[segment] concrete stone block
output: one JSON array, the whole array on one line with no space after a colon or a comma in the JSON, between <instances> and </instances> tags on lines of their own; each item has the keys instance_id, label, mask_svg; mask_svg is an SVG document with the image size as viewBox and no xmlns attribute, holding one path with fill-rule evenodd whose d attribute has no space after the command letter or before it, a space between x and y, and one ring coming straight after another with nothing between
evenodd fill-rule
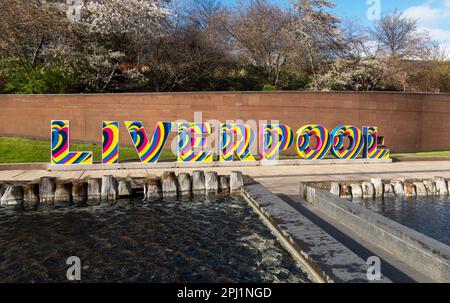
<instances>
[{"instance_id":1,"label":"concrete stone block","mask_svg":"<svg viewBox=\"0 0 450 303\"><path fill-rule=\"evenodd\" d=\"M203 171L199 170L195 171L193 171L192 176L192 190L194 194L201 194L205 193L205 176Z\"/></svg>"},{"instance_id":2,"label":"concrete stone block","mask_svg":"<svg viewBox=\"0 0 450 303\"><path fill-rule=\"evenodd\" d=\"M230 188L230 178L228 176L224 176L222 175L220 176L219 177L219 191L222 192L229 192Z\"/></svg>"},{"instance_id":3,"label":"concrete stone block","mask_svg":"<svg viewBox=\"0 0 450 303\"><path fill-rule=\"evenodd\" d=\"M304 200L306 200L306 192L308 185L308 183L300 182L299 185L299 190L300 198Z\"/></svg>"},{"instance_id":4,"label":"concrete stone block","mask_svg":"<svg viewBox=\"0 0 450 303\"><path fill-rule=\"evenodd\" d=\"M85 180L74 180L72 183L72 197L73 203L80 205L85 203L87 202L88 184Z\"/></svg>"},{"instance_id":5,"label":"concrete stone block","mask_svg":"<svg viewBox=\"0 0 450 303\"><path fill-rule=\"evenodd\" d=\"M23 191L24 192L23 203L25 207L33 207L39 204L39 183L37 182L32 182L22 185Z\"/></svg>"},{"instance_id":6,"label":"concrete stone block","mask_svg":"<svg viewBox=\"0 0 450 303\"><path fill-rule=\"evenodd\" d=\"M144 190L145 196L147 201L157 200L161 198L162 198L162 188L161 179L159 178L155 177L153 178L147 179L144 185Z\"/></svg>"},{"instance_id":7,"label":"concrete stone block","mask_svg":"<svg viewBox=\"0 0 450 303\"><path fill-rule=\"evenodd\" d=\"M306 190L306 201L314 205L315 203L315 197L316 189L314 187L310 186L308 186Z\"/></svg>"},{"instance_id":8,"label":"concrete stone block","mask_svg":"<svg viewBox=\"0 0 450 303\"><path fill-rule=\"evenodd\" d=\"M371 183L373 184L375 192L375 197L383 197L384 189L383 183L381 178L371 178Z\"/></svg>"},{"instance_id":9,"label":"concrete stone block","mask_svg":"<svg viewBox=\"0 0 450 303\"><path fill-rule=\"evenodd\" d=\"M351 189L352 198L355 199L359 199L363 198L363 191L361 185L356 183L354 183L350 185Z\"/></svg>"},{"instance_id":10,"label":"concrete stone block","mask_svg":"<svg viewBox=\"0 0 450 303\"><path fill-rule=\"evenodd\" d=\"M384 186L384 197L395 197L395 190L393 184L389 183L386 183L382 186Z\"/></svg>"},{"instance_id":11,"label":"concrete stone block","mask_svg":"<svg viewBox=\"0 0 450 303\"><path fill-rule=\"evenodd\" d=\"M447 196L449 192L448 189L448 187L446 179L442 177L435 177L434 180L436 187L437 194L441 196Z\"/></svg>"},{"instance_id":12,"label":"concrete stone block","mask_svg":"<svg viewBox=\"0 0 450 303\"><path fill-rule=\"evenodd\" d=\"M339 183L337 182L331 182L331 187L330 192L335 195L340 196L340 192L341 192Z\"/></svg>"},{"instance_id":13,"label":"concrete stone block","mask_svg":"<svg viewBox=\"0 0 450 303\"><path fill-rule=\"evenodd\" d=\"M117 201L118 197L118 185L117 181L114 177L110 175L107 175L102 177L101 192L101 199L102 201L113 202Z\"/></svg>"},{"instance_id":14,"label":"concrete stone block","mask_svg":"<svg viewBox=\"0 0 450 303\"><path fill-rule=\"evenodd\" d=\"M363 182L361 185L363 193L363 197L366 198L374 198L375 196L375 188L373 184L374 183L368 182Z\"/></svg>"},{"instance_id":15,"label":"concrete stone block","mask_svg":"<svg viewBox=\"0 0 450 303\"><path fill-rule=\"evenodd\" d=\"M427 188L423 182L414 182L414 185L416 189L416 192L417 196L427 196L428 194Z\"/></svg>"},{"instance_id":16,"label":"concrete stone block","mask_svg":"<svg viewBox=\"0 0 450 303\"><path fill-rule=\"evenodd\" d=\"M0 200L0 206L18 205L22 204L23 200L23 191L22 186L18 185L7 185L5 191L2 196Z\"/></svg>"},{"instance_id":17,"label":"concrete stone block","mask_svg":"<svg viewBox=\"0 0 450 303\"><path fill-rule=\"evenodd\" d=\"M405 194L404 186L403 181L399 180L393 180L392 182L394 189L395 195L398 196L404 196Z\"/></svg>"},{"instance_id":18,"label":"concrete stone block","mask_svg":"<svg viewBox=\"0 0 450 303\"><path fill-rule=\"evenodd\" d=\"M40 180L39 195L41 205L42 204L53 204L54 202L56 182L56 178L52 177L42 177Z\"/></svg>"},{"instance_id":19,"label":"concrete stone block","mask_svg":"<svg viewBox=\"0 0 450 303\"><path fill-rule=\"evenodd\" d=\"M161 178L162 189L163 197L169 197L167 198L177 197L178 193L178 185L177 178L174 171L167 171L165 172L164 172Z\"/></svg>"},{"instance_id":20,"label":"concrete stone block","mask_svg":"<svg viewBox=\"0 0 450 303\"><path fill-rule=\"evenodd\" d=\"M409 197L413 197L417 196L416 192L416 188L414 184L411 182L405 182L404 184L404 188L405 196Z\"/></svg>"},{"instance_id":21,"label":"concrete stone block","mask_svg":"<svg viewBox=\"0 0 450 303\"><path fill-rule=\"evenodd\" d=\"M230 191L233 192L231 193L240 191L241 189L244 185L244 180L243 175L241 171L232 171L230 175Z\"/></svg>"},{"instance_id":22,"label":"concrete stone block","mask_svg":"<svg viewBox=\"0 0 450 303\"><path fill-rule=\"evenodd\" d=\"M179 173L177 177L178 187L180 196L191 196L192 190L191 178L189 174L190 173Z\"/></svg>"},{"instance_id":23,"label":"concrete stone block","mask_svg":"<svg viewBox=\"0 0 450 303\"><path fill-rule=\"evenodd\" d=\"M427 190L428 195L436 195L437 193L436 185L434 181L435 180L426 179L428 180L423 180L423 182Z\"/></svg>"},{"instance_id":24,"label":"concrete stone block","mask_svg":"<svg viewBox=\"0 0 450 303\"><path fill-rule=\"evenodd\" d=\"M54 203L55 205L64 206L70 205L72 201L72 182L68 181L58 181L60 182L56 182L55 193Z\"/></svg>"},{"instance_id":25,"label":"concrete stone block","mask_svg":"<svg viewBox=\"0 0 450 303\"><path fill-rule=\"evenodd\" d=\"M118 195L120 198L124 198L131 197L132 195L132 188L130 180L119 180L118 183Z\"/></svg>"},{"instance_id":26,"label":"concrete stone block","mask_svg":"<svg viewBox=\"0 0 450 303\"><path fill-rule=\"evenodd\" d=\"M6 185L5 184L0 182L0 200L3 195L6 189Z\"/></svg>"},{"instance_id":27,"label":"concrete stone block","mask_svg":"<svg viewBox=\"0 0 450 303\"><path fill-rule=\"evenodd\" d=\"M100 200L101 198L101 192L102 180L99 178L93 178L88 180L88 201L94 203Z\"/></svg>"},{"instance_id":28,"label":"concrete stone block","mask_svg":"<svg viewBox=\"0 0 450 303\"><path fill-rule=\"evenodd\" d=\"M217 172L207 172L205 175L205 188L207 193L216 193L217 195L219 188L218 177Z\"/></svg>"},{"instance_id":29,"label":"concrete stone block","mask_svg":"<svg viewBox=\"0 0 450 303\"><path fill-rule=\"evenodd\" d=\"M351 199L352 197L352 191L351 186L343 184L342 186L341 184L341 197L347 199Z\"/></svg>"}]
</instances>

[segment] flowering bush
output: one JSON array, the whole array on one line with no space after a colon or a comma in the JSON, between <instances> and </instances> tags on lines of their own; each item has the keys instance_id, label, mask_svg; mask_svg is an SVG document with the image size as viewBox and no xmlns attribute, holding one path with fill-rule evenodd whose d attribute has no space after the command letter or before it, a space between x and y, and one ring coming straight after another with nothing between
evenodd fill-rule
<instances>
[{"instance_id":1,"label":"flowering bush","mask_svg":"<svg viewBox=\"0 0 450 303\"><path fill-rule=\"evenodd\" d=\"M383 90L392 87L387 87L387 83L391 85L396 82L395 76L398 71L389 66L388 61L379 59L369 58L361 58L363 59L351 60L338 60L333 63L326 72L318 76L317 84L317 88L322 91L339 90L343 91L347 90L356 91L362 91Z\"/></svg>"},{"instance_id":2,"label":"flowering bush","mask_svg":"<svg viewBox=\"0 0 450 303\"><path fill-rule=\"evenodd\" d=\"M161 33L163 23L169 14L169 11L161 6L156 0L89 0L84 6L82 12L82 22L92 31L97 33L118 35L131 34L137 36L157 35Z\"/></svg>"}]
</instances>

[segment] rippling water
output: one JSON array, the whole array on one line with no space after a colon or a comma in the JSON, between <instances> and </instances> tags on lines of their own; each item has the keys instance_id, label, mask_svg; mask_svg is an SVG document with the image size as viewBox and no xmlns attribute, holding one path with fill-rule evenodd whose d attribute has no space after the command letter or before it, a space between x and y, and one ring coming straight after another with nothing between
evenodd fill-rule
<instances>
[{"instance_id":1,"label":"rippling water","mask_svg":"<svg viewBox=\"0 0 450 303\"><path fill-rule=\"evenodd\" d=\"M390 219L444 243L450 245L450 198L428 197L420 197L414 198L398 197L396 198L384 198L384 200L364 200L363 204L368 208Z\"/></svg>"},{"instance_id":2,"label":"rippling water","mask_svg":"<svg viewBox=\"0 0 450 303\"><path fill-rule=\"evenodd\" d=\"M241 197L221 197L210 201L206 198L187 202L164 202L145 204L139 201L122 201L114 205L105 205L51 209L26 210L15 208L0 209L0 282L33 282L66 281L66 258L77 255L81 260L81 279L85 282L287 282L308 282L308 277L302 269L278 243L275 238Z\"/></svg>"}]
</instances>

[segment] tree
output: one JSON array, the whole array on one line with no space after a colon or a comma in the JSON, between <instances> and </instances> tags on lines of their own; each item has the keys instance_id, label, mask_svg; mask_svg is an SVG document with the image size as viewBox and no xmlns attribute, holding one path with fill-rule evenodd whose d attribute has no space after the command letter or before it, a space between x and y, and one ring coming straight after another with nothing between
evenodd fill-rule
<instances>
[{"instance_id":1,"label":"tree","mask_svg":"<svg viewBox=\"0 0 450 303\"><path fill-rule=\"evenodd\" d=\"M330 57L336 49L343 46L340 42L341 38L338 25L339 19L334 15L326 10L329 8L334 8L335 4L331 1L327 0L291 0L293 6L296 13L295 31L301 38L306 52L313 77L313 87L316 87L317 77L317 72L320 67L319 65Z\"/></svg>"},{"instance_id":2,"label":"tree","mask_svg":"<svg viewBox=\"0 0 450 303\"><path fill-rule=\"evenodd\" d=\"M403 59L407 58L412 59L419 59L426 58L430 55L432 42L428 34L418 30L417 20L409 18L398 12L394 12L383 16L376 24L372 32L372 36L377 45L378 50L382 55L386 55L394 59Z\"/></svg>"},{"instance_id":3,"label":"tree","mask_svg":"<svg viewBox=\"0 0 450 303\"><path fill-rule=\"evenodd\" d=\"M155 91L185 91L207 89L210 82L214 80L218 72L226 70L228 57L221 48L217 48L216 45L210 43L206 32L189 25L177 27L171 34L159 39L155 39L153 43L147 59L148 70L143 74Z\"/></svg>"},{"instance_id":4,"label":"tree","mask_svg":"<svg viewBox=\"0 0 450 303\"><path fill-rule=\"evenodd\" d=\"M251 2L228 20L227 29L235 41L240 52L247 56L252 63L262 70L263 74L266 76L267 82L276 86L279 85L281 75L284 69L296 54L300 40L300 35L294 31L294 25L295 19L291 12L282 10L280 7L270 4L264 0L251 1Z\"/></svg>"},{"instance_id":5,"label":"tree","mask_svg":"<svg viewBox=\"0 0 450 303\"><path fill-rule=\"evenodd\" d=\"M133 70L145 54L145 49L152 39L165 33L165 24L169 13L157 0L86 0L81 10L80 18L68 19L66 15L68 8L66 1L20 0L0 0L0 16L2 20L0 27L0 47L8 64L2 64L12 67L2 73L9 82L6 86L9 91L32 92L61 92L71 88L87 92L107 91L119 76L118 66L124 62L131 62ZM121 80L126 80L132 73L126 71L121 75ZM55 80L62 83L58 86L52 85Z\"/></svg>"},{"instance_id":6,"label":"tree","mask_svg":"<svg viewBox=\"0 0 450 303\"><path fill-rule=\"evenodd\" d=\"M355 60L365 58L375 58L375 54L373 51L373 47L370 36L370 30L366 27L361 25L361 24L358 20L350 19L346 19L341 22L341 28L340 32L341 34L340 47L337 49L336 54L338 58L346 60Z\"/></svg>"},{"instance_id":7,"label":"tree","mask_svg":"<svg viewBox=\"0 0 450 303\"><path fill-rule=\"evenodd\" d=\"M427 92L440 93L450 93L450 61L425 61L418 63L416 62L408 64L404 69L409 70L407 81L407 86L410 91Z\"/></svg>"},{"instance_id":8,"label":"tree","mask_svg":"<svg viewBox=\"0 0 450 303\"><path fill-rule=\"evenodd\" d=\"M82 14L82 21L85 27L100 39L110 48L114 48L115 51L120 51L125 53L129 60L136 60L139 65L146 45L152 38L163 34L165 24L169 15L169 11L162 6L157 0L88 0L84 7Z\"/></svg>"},{"instance_id":9,"label":"tree","mask_svg":"<svg viewBox=\"0 0 450 303\"><path fill-rule=\"evenodd\" d=\"M225 10L225 9L219 0L193 0L188 6L186 10L187 14L185 18L191 22L194 26L204 30L214 27L218 26L217 20L222 14Z\"/></svg>"},{"instance_id":10,"label":"tree","mask_svg":"<svg viewBox=\"0 0 450 303\"><path fill-rule=\"evenodd\" d=\"M73 80L69 71L67 70L49 55L48 51L52 43L70 35L70 25L61 6L57 3L34 0L0 0L0 41L1 65L0 76L3 80L2 91L9 92L32 93L65 93Z\"/></svg>"},{"instance_id":11,"label":"tree","mask_svg":"<svg viewBox=\"0 0 450 303\"><path fill-rule=\"evenodd\" d=\"M63 12L60 7L52 3L29 0L24 1L20 0L0 0L0 17L2 21L0 24L0 48L11 59L15 61L15 64L25 68L33 68L39 64L46 46L53 40L59 37L67 34L67 29L68 23Z\"/></svg>"},{"instance_id":12,"label":"tree","mask_svg":"<svg viewBox=\"0 0 450 303\"><path fill-rule=\"evenodd\" d=\"M290 0L290 5L280 5L268 0L242 0L235 9L222 5L219 0L0 0L0 84L2 92L45 93L122 91L259 90L263 89L362 90L410 89L415 90L448 91L448 53L426 33L420 31L416 21L396 12L383 16L372 30L365 28L356 20L342 22L331 12L335 4L330 0Z\"/></svg>"},{"instance_id":13,"label":"tree","mask_svg":"<svg viewBox=\"0 0 450 303\"><path fill-rule=\"evenodd\" d=\"M145 60L147 49L153 39L165 34L165 26L169 13L159 2L152 0L89 0L84 3L79 20L72 20L72 26L76 29L70 37L56 43L53 48L52 54L55 58L59 58L65 65L70 67L78 80L78 86L87 92L108 90L115 80L119 81L141 79L143 76L141 72L141 61ZM118 67L122 64L130 69L120 71Z\"/></svg>"}]
</instances>

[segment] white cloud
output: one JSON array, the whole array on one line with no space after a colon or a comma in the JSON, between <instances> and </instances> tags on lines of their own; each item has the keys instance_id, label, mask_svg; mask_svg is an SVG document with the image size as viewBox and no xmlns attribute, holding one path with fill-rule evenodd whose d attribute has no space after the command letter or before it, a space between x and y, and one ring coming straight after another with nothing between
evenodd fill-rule
<instances>
[{"instance_id":1,"label":"white cloud","mask_svg":"<svg viewBox=\"0 0 450 303\"><path fill-rule=\"evenodd\" d=\"M422 5L420 6L414 6L410 7L404 11L404 15L410 18L416 19L421 23L436 23L444 19L449 13L450 12L446 12L442 9L434 8L428 5Z\"/></svg>"},{"instance_id":2,"label":"white cloud","mask_svg":"<svg viewBox=\"0 0 450 303\"><path fill-rule=\"evenodd\" d=\"M428 32L433 40L442 41L448 41L450 44L450 30L445 30L441 28L435 27L421 27L420 30Z\"/></svg>"},{"instance_id":3,"label":"white cloud","mask_svg":"<svg viewBox=\"0 0 450 303\"><path fill-rule=\"evenodd\" d=\"M434 7L429 3L423 5L415 6L410 7L404 11L404 15L410 18L417 19L419 23L426 24L430 24L448 21L448 18L450 18L450 11L447 6L447 4L450 8L450 0L444 0L444 6L440 7Z\"/></svg>"},{"instance_id":4,"label":"white cloud","mask_svg":"<svg viewBox=\"0 0 450 303\"><path fill-rule=\"evenodd\" d=\"M436 40L442 43L450 43L450 0L427 0L424 4L410 7L403 12L404 16L418 20L419 30L428 32L433 40Z\"/></svg>"},{"instance_id":5,"label":"white cloud","mask_svg":"<svg viewBox=\"0 0 450 303\"><path fill-rule=\"evenodd\" d=\"M440 46L440 48L442 52L443 57L447 59L448 60L450 60L450 41L446 43L442 43Z\"/></svg>"}]
</instances>

